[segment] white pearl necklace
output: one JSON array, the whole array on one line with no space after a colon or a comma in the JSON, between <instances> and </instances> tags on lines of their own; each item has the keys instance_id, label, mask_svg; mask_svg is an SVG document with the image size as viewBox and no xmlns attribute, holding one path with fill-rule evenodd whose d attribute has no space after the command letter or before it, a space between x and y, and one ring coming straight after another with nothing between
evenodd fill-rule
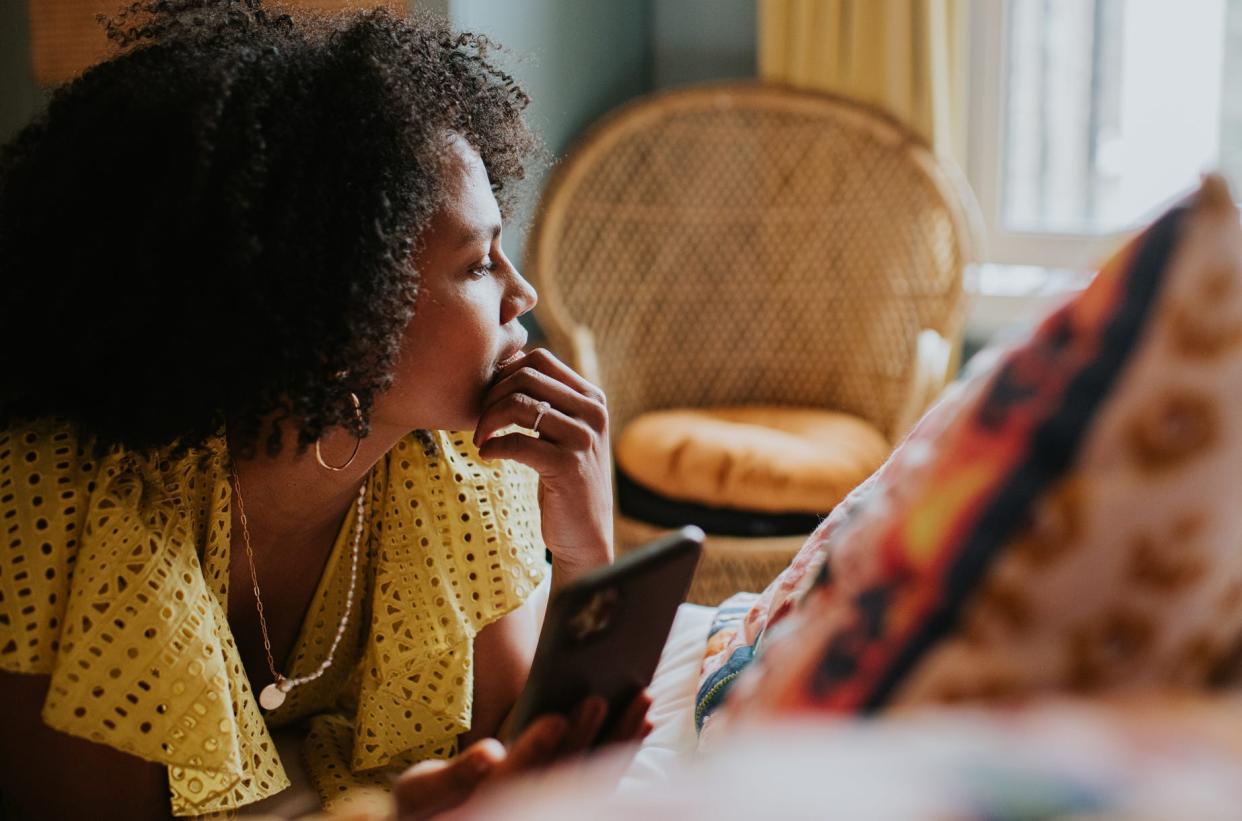
<instances>
[{"instance_id":1,"label":"white pearl necklace","mask_svg":"<svg viewBox=\"0 0 1242 821\"><path fill-rule=\"evenodd\" d=\"M247 559L251 576L265 652L273 680L259 694L259 703L266 710L275 710L283 704L288 693L295 688L321 677L329 668L346 629L352 609L355 591L359 551L364 525L366 482L359 488L356 504L356 518L353 537L350 581L346 601L346 606L327 656L314 672L305 676L289 678L277 671L271 651L271 645L258 583L247 519L238 476L234 468L232 474Z\"/></svg>"}]
</instances>

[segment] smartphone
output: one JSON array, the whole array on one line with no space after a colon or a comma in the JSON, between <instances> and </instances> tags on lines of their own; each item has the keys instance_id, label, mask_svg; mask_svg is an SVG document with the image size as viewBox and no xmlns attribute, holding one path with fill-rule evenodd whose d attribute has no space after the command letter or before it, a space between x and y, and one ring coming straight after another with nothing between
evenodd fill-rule
<instances>
[{"instance_id":1,"label":"smartphone","mask_svg":"<svg viewBox=\"0 0 1242 821\"><path fill-rule=\"evenodd\" d=\"M626 554L611 565L593 571L558 592L550 602L528 679L516 705L505 742L517 738L536 718L549 713L568 715L588 696L597 695L607 699L609 710L597 739L605 737L611 725L651 681L678 608L687 592L702 549L704 534L698 527L688 526Z\"/></svg>"}]
</instances>

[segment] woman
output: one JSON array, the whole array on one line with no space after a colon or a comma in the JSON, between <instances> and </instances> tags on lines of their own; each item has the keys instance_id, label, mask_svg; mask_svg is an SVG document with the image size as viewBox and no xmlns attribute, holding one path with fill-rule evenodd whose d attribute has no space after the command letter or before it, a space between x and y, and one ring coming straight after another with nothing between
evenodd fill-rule
<instances>
[{"instance_id":1,"label":"woman","mask_svg":"<svg viewBox=\"0 0 1242 821\"><path fill-rule=\"evenodd\" d=\"M158 817L237 809L279 792L288 782L268 727L303 725L310 776L329 808L357 798L363 785L392 785L399 815L417 818L462 801L478 784L584 749L599 731L605 707L592 698L571 718L544 717L506 750L494 740L528 673L548 591L612 559L606 404L601 392L543 350L527 353L519 319L537 298L501 250L501 212L536 145L520 118L527 97L488 60L486 40L380 12L301 21L265 12L256 0L137 3L107 27L123 52L54 93L47 111L3 150L0 174L0 519L6 532L0 596L0 796L10 817ZM616 734L624 740L644 733L645 698L637 701Z\"/></svg>"}]
</instances>

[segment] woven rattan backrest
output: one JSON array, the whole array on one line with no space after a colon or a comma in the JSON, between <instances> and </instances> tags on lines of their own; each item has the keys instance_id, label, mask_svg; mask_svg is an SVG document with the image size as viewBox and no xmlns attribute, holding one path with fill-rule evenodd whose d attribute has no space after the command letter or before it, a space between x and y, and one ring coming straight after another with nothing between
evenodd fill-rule
<instances>
[{"instance_id":1,"label":"woven rattan backrest","mask_svg":"<svg viewBox=\"0 0 1242 821\"><path fill-rule=\"evenodd\" d=\"M821 407L853 412L890 431L914 367L917 334L926 327L953 338L960 329L963 266L973 253L971 225L959 186L918 138L888 118L840 98L758 85L727 85L668 92L628 104L595 127L560 165L546 191L528 243L527 272L542 295L536 315L555 348L568 353L576 328L585 327L594 337L602 386L609 398L615 433L637 413L652 409L764 403Z\"/></svg>"}]
</instances>

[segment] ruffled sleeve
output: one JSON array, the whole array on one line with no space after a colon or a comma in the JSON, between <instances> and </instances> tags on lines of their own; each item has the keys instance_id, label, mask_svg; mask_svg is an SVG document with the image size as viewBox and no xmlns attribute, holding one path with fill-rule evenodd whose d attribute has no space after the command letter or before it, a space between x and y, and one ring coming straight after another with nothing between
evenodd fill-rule
<instances>
[{"instance_id":1,"label":"ruffled sleeve","mask_svg":"<svg viewBox=\"0 0 1242 821\"><path fill-rule=\"evenodd\" d=\"M0 518L8 535L0 563L0 669L52 677L42 717L52 728L167 765L173 813L193 816L234 809L282 791L289 784L233 643L226 616L230 523L227 449L222 438L203 449L178 456L114 452L95 460L68 428L50 423L0 433ZM455 752L457 735L470 728L474 670L473 639L480 629L522 605L547 574L537 506L537 475L514 462L483 463L465 435L435 433L436 452L427 452L413 435L399 443L371 475L366 528L371 555L365 608L360 608L357 652L341 656L342 679L323 677L324 692L306 688L322 712L312 717L304 754L314 783L327 808L339 807L341 797L367 794L386 807L387 769ZM307 647L330 641L336 615L304 625ZM343 581L324 578L318 597L336 602ZM346 668L346 655L360 661Z\"/></svg>"},{"instance_id":2,"label":"ruffled sleeve","mask_svg":"<svg viewBox=\"0 0 1242 821\"><path fill-rule=\"evenodd\" d=\"M212 590L208 579L220 577L219 567L203 572L198 547L209 557L227 556L229 495L223 443L173 459L115 451L94 459L69 427L49 422L0 433L0 512L9 535L0 573L0 670L50 676L51 684L41 717L52 728L168 766L173 813L194 815L235 807L277 792L289 784L250 691L222 607L226 589Z\"/></svg>"},{"instance_id":3,"label":"ruffled sleeve","mask_svg":"<svg viewBox=\"0 0 1242 821\"><path fill-rule=\"evenodd\" d=\"M548 572L537 504L537 474L514 462L483 462L466 434L436 433L437 452L427 452L414 436L404 440L388 454L384 487L375 489L382 507L378 528L370 630L358 676L358 700L350 767L359 771L454 754L457 736L470 728L474 665L473 638L482 628L522 605Z\"/></svg>"}]
</instances>

